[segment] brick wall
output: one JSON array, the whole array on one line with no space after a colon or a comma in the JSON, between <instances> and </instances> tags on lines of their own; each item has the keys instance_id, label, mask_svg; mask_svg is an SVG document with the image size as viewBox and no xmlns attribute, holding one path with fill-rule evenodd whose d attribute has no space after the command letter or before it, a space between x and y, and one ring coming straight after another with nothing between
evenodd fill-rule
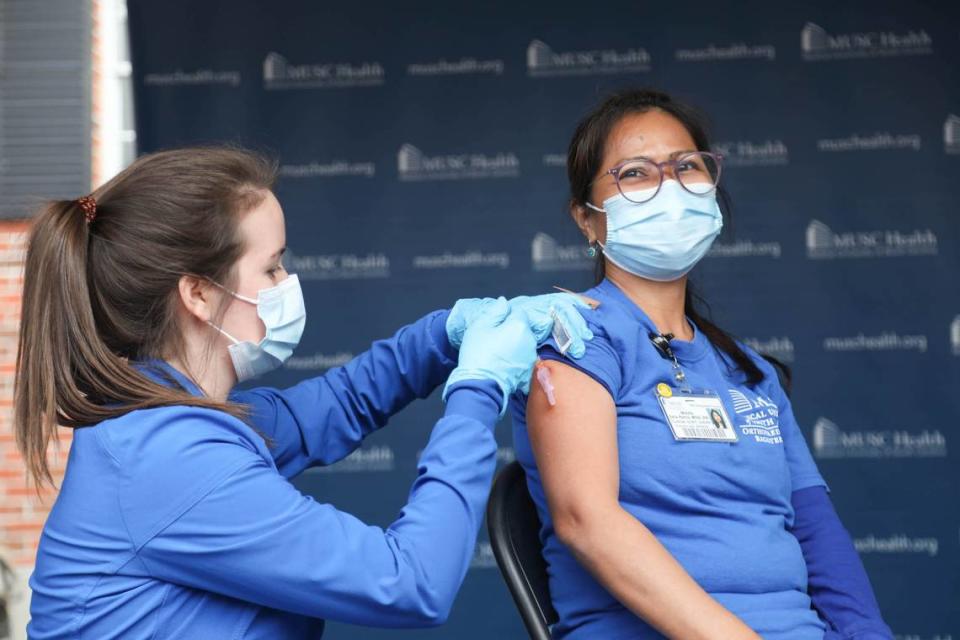
<instances>
[{"instance_id":1,"label":"brick wall","mask_svg":"<svg viewBox=\"0 0 960 640\"><path fill-rule=\"evenodd\" d=\"M35 488L27 482L25 468L15 443L12 425L12 407L15 365L20 312L24 255L28 223L24 221L1 221L0 226L0 553L11 566L20 572L29 572L33 567L39 535L56 494L52 489L46 489L38 496ZM64 428L61 438L60 455L56 456L53 469L55 480L59 484L72 433Z\"/></svg>"}]
</instances>

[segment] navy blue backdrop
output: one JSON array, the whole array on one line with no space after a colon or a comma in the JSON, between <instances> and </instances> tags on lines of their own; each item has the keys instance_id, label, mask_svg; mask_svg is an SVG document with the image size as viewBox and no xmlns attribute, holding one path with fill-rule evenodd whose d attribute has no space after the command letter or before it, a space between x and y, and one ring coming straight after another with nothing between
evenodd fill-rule
<instances>
[{"instance_id":1,"label":"navy blue backdrop","mask_svg":"<svg viewBox=\"0 0 960 640\"><path fill-rule=\"evenodd\" d=\"M139 151L197 142L234 141L273 153L282 164L278 193L288 219L289 268L302 279L310 319L299 351L267 384L285 385L335 366L411 320L462 297L547 292L553 284L582 289L592 281L583 241L566 212L565 148L577 120L606 92L622 86L656 86L693 102L712 115L715 146L727 157L724 181L734 200L734 221L693 276L719 324L794 367L796 413L872 579L887 620L902 639L960 638L960 471L954 461L960 448L960 217L960 14L955 3L716 3L485 3L483 8L448 2L404 7L385 1L364 2L129 0ZM302 475L298 487L374 523L388 525L404 502L420 448L441 409L437 394L405 411L342 464ZM454 638L523 637L522 628L496 569L484 532L450 622L438 630L392 632L330 624L329 638ZM498 427L501 462L513 458L508 423Z\"/></svg>"}]
</instances>

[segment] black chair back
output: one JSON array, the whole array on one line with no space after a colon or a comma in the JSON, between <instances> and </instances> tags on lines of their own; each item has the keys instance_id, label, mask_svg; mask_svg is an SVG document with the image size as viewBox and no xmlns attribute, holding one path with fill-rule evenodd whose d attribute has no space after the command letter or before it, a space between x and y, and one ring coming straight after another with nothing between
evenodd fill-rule
<instances>
[{"instance_id":1,"label":"black chair back","mask_svg":"<svg viewBox=\"0 0 960 640\"><path fill-rule=\"evenodd\" d=\"M549 628L559 618L553 608L548 586L547 567L542 555L542 548L539 536L541 525L535 506L528 492L525 474L520 464L514 461L503 468L498 474L493 486L487 508L487 524L491 545L500 570L515 602L521 617L532 640L551 640Z\"/></svg>"}]
</instances>

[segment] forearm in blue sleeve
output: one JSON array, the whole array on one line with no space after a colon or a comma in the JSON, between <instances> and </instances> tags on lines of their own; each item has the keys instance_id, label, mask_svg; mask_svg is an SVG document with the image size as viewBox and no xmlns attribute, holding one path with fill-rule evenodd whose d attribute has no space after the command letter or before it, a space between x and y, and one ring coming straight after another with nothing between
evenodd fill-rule
<instances>
[{"instance_id":1,"label":"forearm in blue sleeve","mask_svg":"<svg viewBox=\"0 0 960 640\"><path fill-rule=\"evenodd\" d=\"M197 466L237 469L149 540L132 540L145 567L156 578L303 615L381 627L410 627L436 625L447 617L470 564L495 467L496 442L492 431L500 409L491 389L476 381L467 381L450 396L445 415L436 424L418 462L416 478L399 517L385 530L301 494L260 456L246 448L231 445L232 437L206 448L211 460L197 460Z\"/></svg>"},{"instance_id":2,"label":"forearm in blue sleeve","mask_svg":"<svg viewBox=\"0 0 960 640\"><path fill-rule=\"evenodd\" d=\"M494 425L499 417L503 395L498 383L491 380L483 380L478 379L459 381L451 386L447 396L445 416L452 416L456 415L473 418L485 424Z\"/></svg>"},{"instance_id":3,"label":"forearm in blue sleeve","mask_svg":"<svg viewBox=\"0 0 960 640\"><path fill-rule=\"evenodd\" d=\"M841 638L856 640L893 640L893 634L883 620L865 569L849 535L843 526L824 486L815 486L792 492L792 502L795 512L795 520L791 531L799 542L806 562L809 576L808 590L814 605L820 615Z\"/></svg>"},{"instance_id":4,"label":"forearm in blue sleeve","mask_svg":"<svg viewBox=\"0 0 960 640\"><path fill-rule=\"evenodd\" d=\"M252 424L271 441L271 449L278 468L285 477L292 477L310 466L331 464L351 453L367 435L384 425L390 417L417 398L424 398L446 379L456 365L457 351L449 344L445 326L449 311L436 311L401 329L391 338L374 342L370 349L343 366L332 369L324 375L306 380L288 389L258 388L231 393L231 401L249 405Z\"/></svg>"}]
</instances>

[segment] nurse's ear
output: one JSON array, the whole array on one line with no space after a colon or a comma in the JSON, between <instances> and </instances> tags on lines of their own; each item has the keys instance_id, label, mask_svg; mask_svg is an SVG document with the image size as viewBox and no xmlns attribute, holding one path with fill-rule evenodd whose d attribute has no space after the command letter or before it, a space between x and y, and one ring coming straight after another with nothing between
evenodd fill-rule
<instances>
[{"instance_id":1,"label":"nurse's ear","mask_svg":"<svg viewBox=\"0 0 960 640\"><path fill-rule=\"evenodd\" d=\"M592 245L596 244L598 238L605 234L605 230L598 228L604 221L597 219L602 217L595 214L588 208L582 204L572 202L570 206L570 213L572 218L587 240L588 244Z\"/></svg>"},{"instance_id":2,"label":"nurse's ear","mask_svg":"<svg viewBox=\"0 0 960 640\"><path fill-rule=\"evenodd\" d=\"M203 323L211 321L214 314L215 305L219 302L221 294L209 280L189 275L182 275L178 282L178 296L182 307L189 315Z\"/></svg>"}]
</instances>

